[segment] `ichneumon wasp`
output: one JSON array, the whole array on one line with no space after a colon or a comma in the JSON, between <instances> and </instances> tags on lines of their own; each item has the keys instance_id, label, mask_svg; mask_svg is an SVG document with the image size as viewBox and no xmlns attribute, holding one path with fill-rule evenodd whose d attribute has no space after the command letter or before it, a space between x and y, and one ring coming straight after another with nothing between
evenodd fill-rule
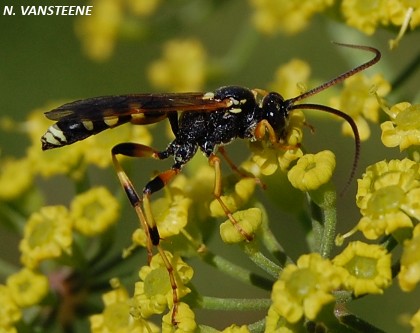
<instances>
[{"instance_id":1,"label":"ichneumon wasp","mask_svg":"<svg viewBox=\"0 0 420 333\"><path fill-rule=\"evenodd\" d=\"M152 215L150 205L150 198L152 194L162 189L200 149L208 159L215 171L214 195L222 207L226 215L245 239L249 241L254 237L241 228L221 198L221 161L217 154L227 157L223 146L238 138L252 140L263 140L267 137L272 144L278 144L285 137L290 112L296 109L313 109L337 115L347 121L353 130L355 142L355 153L349 183L354 176L360 149L360 140L357 127L353 119L342 111L323 105L303 103L295 103L320 92L373 65L379 61L381 56L380 51L372 47L337 43L340 46L368 51L374 53L374 58L338 76L333 79L298 96L285 100L278 92L268 92L258 89L252 90L237 86L224 86L212 92L198 93L139 94L99 97L81 100L65 104L45 114L48 119L56 121L41 138L42 149L46 150L72 144L104 130L128 123L139 125L155 123L164 119L168 119L175 138L164 150L160 151L138 143L120 143L112 148L112 159L119 179L134 209L147 236L147 249L150 262L154 245L162 257L168 271L172 287L174 305L172 315L173 323L176 324L175 316L178 302L177 287L172 267L160 245L160 236ZM162 160L172 156L175 161L171 168L159 174L146 184L139 196L117 158L117 154L133 157L149 157Z\"/></svg>"}]
</instances>

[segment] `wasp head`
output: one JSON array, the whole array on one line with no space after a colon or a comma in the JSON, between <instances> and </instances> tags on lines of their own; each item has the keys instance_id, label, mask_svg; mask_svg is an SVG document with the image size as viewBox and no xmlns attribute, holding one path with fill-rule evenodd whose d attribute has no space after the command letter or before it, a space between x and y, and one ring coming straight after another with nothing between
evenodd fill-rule
<instances>
[{"instance_id":1,"label":"wasp head","mask_svg":"<svg viewBox=\"0 0 420 333\"><path fill-rule=\"evenodd\" d=\"M263 99L261 103L262 119L267 121L274 131L278 139L284 137L284 132L287 125L288 117L290 110L290 103L286 100L278 93L274 92L269 92Z\"/></svg>"}]
</instances>

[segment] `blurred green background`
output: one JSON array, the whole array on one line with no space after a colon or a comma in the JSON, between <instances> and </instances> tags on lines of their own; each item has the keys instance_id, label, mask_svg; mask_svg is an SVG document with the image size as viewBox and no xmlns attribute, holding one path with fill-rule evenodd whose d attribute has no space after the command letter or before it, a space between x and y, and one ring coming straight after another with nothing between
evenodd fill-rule
<instances>
[{"instance_id":1,"label":"blurred green background","mask_svg":"<svg viewBox=\"0 0 420 333\"><path fill-rule=\"evenodd\" d=\"M273 79L277 67L295 57L301 58L309 63L312 69L311 77L324 82L371 57L363 52L351 51L351 56L343 56L347 51L330 44L331 40L347 43L365 44L377 47L383 52L383 60L368 72L381 72L391 82L398 74L420 51L420 33L414 33L404 38L399 48L391 52L388 47L388 40L395 37L395 32L379 31L370 37L345 26L324 15L315 15L305 31L293 36L265 36L255 32L250 21L252 10L247 2L242 0L220 1L193 1L173 1L163 2L152 16L132 22L133 26L116 39L114 52L109 59L99 62L89 59L83 51L81 44L75 33L75 22L78 18L67 16L0 16L0 116L8 116L17 121L24 121L27 114L51 102L66 101L102 95L157 91L147 79L147 69L151 62L161 57L163 42L176 38L195 38L201 41L211 62L234 61L236 69L220 73L207 82L205 90L211 90L219 86L232 84L250 87L266 88ZM407 327L399 326L396 316L412 313L419 307L419 294L402 295L396 286L386 291L385 296L369 297L354 303L355 312L379 327L389 332L409 332ZM328 148L337 154L338 168L336 179L338 188L344 187L353 157L353 141L341 136L340 123L316 117L313 113L308 114L307 121L316 127L316 134L305 133L304 144L308 151L313 152ZM304 244L297 244L296 239L303 239L302 230L294 225L290 215L280 215L276 212L272 221L287 221L273 228L288 251L295 258L305 250ZM387 157L403 156L396 150L384 150L377 128L368 142L362 143L362 154L357 174L358 178L367 165ZM359 215L354 203L355 181L349 191L339 199L339 231L346 231L358 221ZM0 131L0 147L2 156L23 156L28 142L25 136L17 131ZM0 255L13 261L17 260L17 239L6 230L1 230ZM232 297L250 296L251 291L244 290L244 286L222 275L217 276L216 291L222 285L227 289ZM393 97L397 101L410 100L418 93L419 73L415 74ZM56 201L69 200L65 181L62 188L47 186L44 191L53 191ZM194 280L198 289L209 286L207 267L195 274ZM140 189L150 174L141 162L134 164L140 169L135 181ZM22 4L39 5L58 4L58 1L10 1L6 5L18 6ZM235 160L240 159L233 151L246 152L245 145L239 143L228 147ZM165 147L167 142L157 140L152 144L159 149ZM85 1L65 1L66 5L86 5ZM241 51L238 58L230 57L237 46ZM112 178L103 182L117 185L117 180ZM215 320L223 327L222 319L215 313ZM204 316L209 321L212 315L207 312ZM140 27L141 34L134 32ZM153 168L160 168L158 163Z\"/></svg>"}]
</instances>

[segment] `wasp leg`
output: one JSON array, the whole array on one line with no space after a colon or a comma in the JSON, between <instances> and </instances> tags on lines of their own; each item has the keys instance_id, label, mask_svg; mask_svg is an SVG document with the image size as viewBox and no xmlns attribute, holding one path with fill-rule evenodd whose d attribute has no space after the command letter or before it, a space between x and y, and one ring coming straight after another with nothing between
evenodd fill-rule
<instances>
[{"instance_id":1,"label":"wasp leg","mask_svg":"<svg viewBox=\"0 0 420 333\"><path fill-rule=\"evenodd\" d=\"M219 146L221 147L218 147L218 151L222 156L232 170L233 172L237 173L240 177L245 178L253 178L258 185L265 190L266 186L261 180L261 179L248 172L245 172L237 167L237 165L231 160L223 146Z\"/></svg>"},{"instance_id":2,"label":"wasp leg","mask_svg":"<svg viewBox=\"0 0 420 333\"><path fill-rule=\"evenodd\" d=\"M299 148L300 144L294 145L290 145L284 144L280 142L278 137L273 128L267 120L263 119L257 125L254 132L255 138L258 140L263 140L266 134L267 133L268 133L268 137L271 144L275 147L277 147L284 150L290 150L294 149ZM311 125L310 128L312 129Z\"/></svg>"},{"instance_id":3,"label":"wasp leg","mask_svg":"<svg viewBox=\"0 0 420 333\"><path fill-rule=\"evenodd\" d=\"M138 144L122 143L113 147L112 152L112 160L121 184L124 189L127 196L138 217L142 227L146 235L147 243L146 245L149 264L153 254L152 252L153 246L159 244L160 237L156 225L147 223L147 218L141 206L143 201L137 193L131 181L122 167L116 156L118 154L135 157L147 157L158 158L156 152L150 147Z\"/></svg>"},{"instance_id":4,"label":"wasp leg","mask_svg":"<svg viewBox=\"0 0 420 333\"><path fill-rule=\"evenodd\" d=\"M143 190L143 196L140 198L130 180L116 157L117 154L133 157L149 157L157 159L163 159L159 152L148 146L132 143L122 143L113 147L112 152L112 157L117 173L119 179L129 199L139 218L141 224L147 236L147 241L148 263L150 264L153 246L156 246L157 250L161 257L168 272L170 282L173 296L172 323L176 325L175 315L176 317L179 302L178 293L178 286L177 286L172 265L160 244L160 236L151 211L150 198L151 194L163 188L174 176L180 172L180 169L174 168L161 173L147 183Z\"/></svg>"},{"instance_id":5,"label":"wasp leg","mask_svg":"<svg viewBox=\"0 0 420 333\"><path fill-rule=\"evenodd\" d=\"M213 154L211 154L209 158L209 164L214 168L215 172L215 184L213 192L214 196L221 206L225 214L238 231L247 241L253 241L253 236L249 234L240 226L238 222L234 217L232 213L223 201L221 197L222 193L222 186L221 165L220 158Z\"/></svg>"},{"instance_id":6,"label":"wasp leg","mask_svg":"<svg viewBox=\"0 0 420 333\"><path fill-rule=\"evenodd\" d=\"M276 134L273 128L270 124L266 119L264 119L259 122L258 123L255 129L254 134L257 140L262 140L265 136L267 132L269 137L270 142L274 145L278 143L278 139Z\"/></svg>"}]
</instances>

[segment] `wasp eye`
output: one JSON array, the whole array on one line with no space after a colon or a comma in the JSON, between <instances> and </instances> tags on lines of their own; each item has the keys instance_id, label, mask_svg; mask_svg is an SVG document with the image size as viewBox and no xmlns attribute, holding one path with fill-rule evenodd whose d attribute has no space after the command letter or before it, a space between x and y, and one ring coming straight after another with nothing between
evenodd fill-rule
<instances>
[{"instance_id":1,"label":"wasp eye","mask_svg":"<svg viewBox=\"0 0 420 333\"><path fill-rule=\"evenodd\" d=\"M281 134L285 127L288 114L288 107L289 103L285 102L284 98L279 94L275 92L271 92L265 96L262 103L263 119L266 119L278 135L282 135Z\"/></svg>"}]
</instances>

